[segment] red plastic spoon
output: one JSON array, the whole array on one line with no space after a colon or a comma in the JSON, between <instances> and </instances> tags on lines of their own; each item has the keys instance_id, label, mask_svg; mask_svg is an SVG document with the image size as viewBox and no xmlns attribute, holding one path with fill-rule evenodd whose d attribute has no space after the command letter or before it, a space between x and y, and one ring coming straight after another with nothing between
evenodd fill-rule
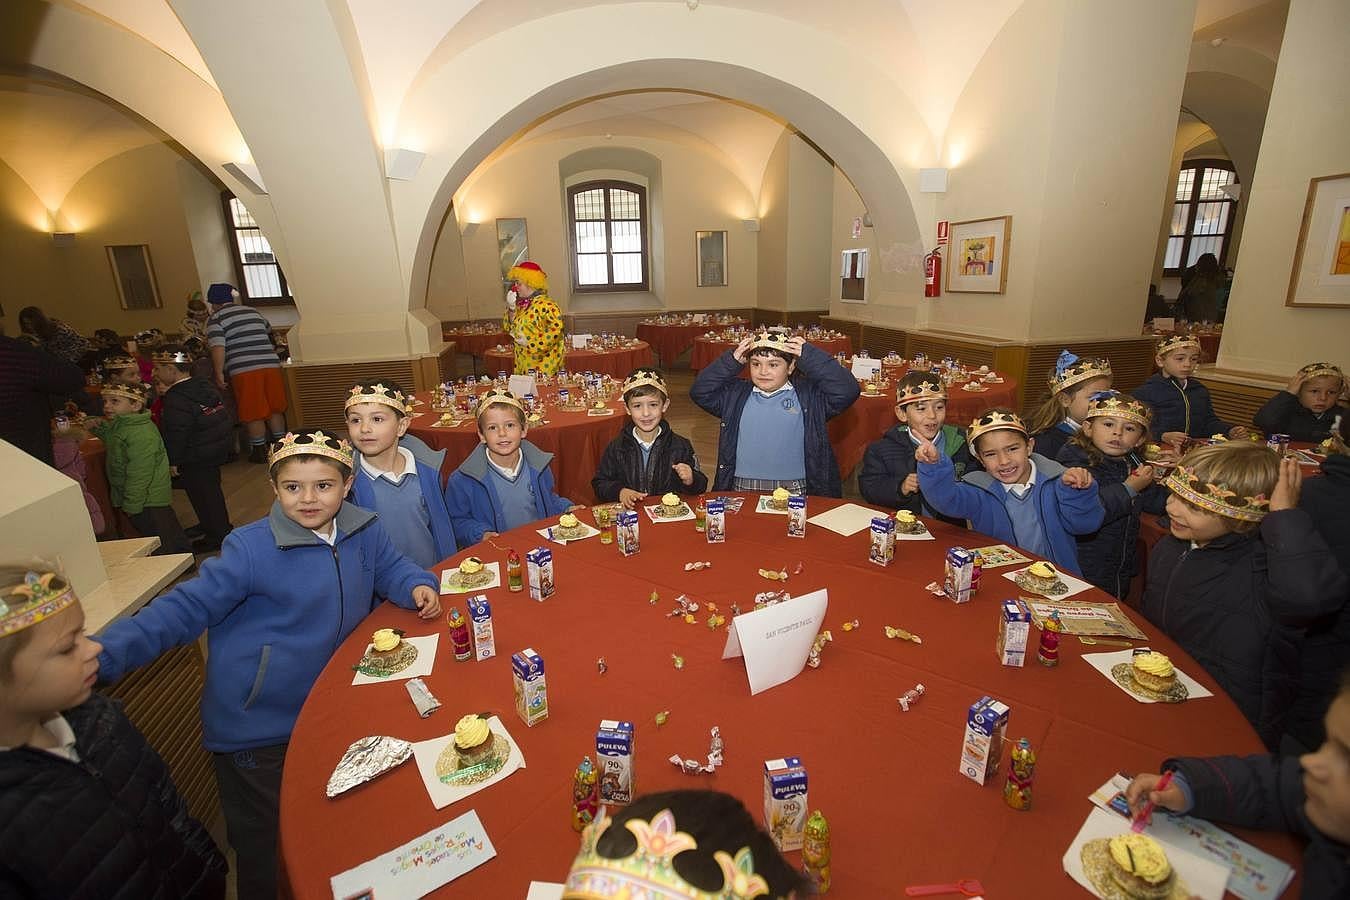
<instances>
[{"instance_id":1,"label":"red plastic spoon","mask_svg":"<svg viewBox=\"0 0 1350 900\"><path fill-rule=\"evenodd\" d=\"M976 879L961 879L954 883L911 886L905 888L905 895L910 896L921 896L958 893L971 897L983 894L984 890L982 883Z\"/></svg>"}]
</instances>

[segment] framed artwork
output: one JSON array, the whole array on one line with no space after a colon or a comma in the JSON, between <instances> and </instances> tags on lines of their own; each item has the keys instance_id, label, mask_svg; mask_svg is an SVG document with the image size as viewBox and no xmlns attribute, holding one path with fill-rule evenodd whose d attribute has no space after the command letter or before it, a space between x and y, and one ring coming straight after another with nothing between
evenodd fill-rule
<instances>
[{"instance_id":1,"label":"framed artwork","mask_svg":"<svg viewBox=\"0 0 1350 900\"><path fill-rule=\"evenodd\" d=\"M945 290L949 292L1004 293L1006 288L1008 255L1010 247L1011 215L985 219L953 222L949 226L949 258L945 261Z\"/></svg>"},{"instance_id":2,"label":"framed artwork","mask_svg":"<svg viewBox=\"0 0 1350 900\"><path fill-rule=\"evenodd\" d=\"M129 245L104 245L122 310L161 309L162 304L148 247L144 244Z\"/></svg>"},{"instance_id":3,"label":"framed artwork","mask_svg":"<svg viewBox=\"0 0 1350 900\"><path fill-rule=\"evenodd\" d=\"M696 282L697 287L727 285L727 230L710 230L696 232L697 267Z\"/></svg>"},{"instance_id":4,"label":"framed artwork","mask_svg":"<svg viewBox=\"0 0 1350 900\"><path fill-rule=\"evenodd\" d=\"M1285 306L1296 307L1350 308L1350 173L1312 178L1309 185L1293 263Z\"/></svg>"},{"instance_id":5,"label":"framed artwork","mask_svg":"<svg viewBox=\"0 0 1350 900\"><path fill-rule=\"evenodd\" d=\"M507 282L507 273L515 266L529 258L527 227L525 218L497 218L496 223L500 267L503 283Z\"/></svg>"},{"instance_id":6,"label":"framed artwork","mask_svg":"<svg viewBox=\"0 0 1350 900\"><path fill-rule=\"evenodd\" d=\"M841 289L840 298L843 303L866 303L868 296L868 287L867 280L869 251L864 248L844 249L841 254Z\"/></svg>"}]
</instances>

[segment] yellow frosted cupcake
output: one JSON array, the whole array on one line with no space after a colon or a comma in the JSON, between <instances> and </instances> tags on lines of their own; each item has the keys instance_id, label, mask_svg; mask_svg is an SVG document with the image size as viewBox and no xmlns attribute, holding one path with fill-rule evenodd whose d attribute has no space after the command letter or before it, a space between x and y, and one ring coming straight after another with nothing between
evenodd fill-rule
<instances>
[{"instance_id":1,"label":"yellow frosted cupcake","mask_svg":"<svg viewBox=\"0 0 1350 900\"><path fill-rule=\"evenodd\" d=\"M896 526L896 532L904 534L921 534L926 533L927 529L914 513L908 510L899 510L895 516Z\"/></svg>"},{"instance_id":2,"label":"yellow frosted cupcake","mask_svg":"<svg viewBox=\"0 0 1350 900\"><path fill-rule=\"evenodd\" d=\"M1053 565L1045 561L1040 561L1033 564L1015 576L1015 583L1027 590L1049 596L1066 593L1069 589Z\"/></svg>"},{"instance_id":3,"label":"yellow frosted cupcake","mask_svg":"<svg viewBox=\"0 0 1350 900\"><path fill-rule=\"evenodd\" d=\"M558 524L554 529L554 534L567 540L582 537L586 534L587 529L573 513L564 513L559 518Z\"/></svg>"},{"instance_id":4,"label":"yellow frosted cupcake","mask_svg":"<svg viewBox=\"0 0 1350 900\"><path fill-rule=\"evenodd\" d=\"M371 638L371 646L354 669L367 676L381 678L388 677L405 669L416 660L418 653L415 646L403 640L403 631L395 629L385 628L374 631Z\"/></svg>"},{"instance_id":5,"label":"yellow frosted cupcake","mask_svg":"<svg viewBox=\"0 0 1350 900\"><path fill-rule=\"evenodd\" d=\"M1162 847L1157 841L1147 835L1130 833L1111 838L1107 846L1111 864L1108 869L1112 881L1129 897L1144 900L1158 900L1171 896L1174 878L1172 868Z\"/></svg>"},{"instance_id":6,"label":"yellow frosted cupcake","mask_svg":"<svg viewBox=\"0 0 1350 900\"><path fill-rule=\"evenodd\" d=\"M487 570L481 558L471 556L462 561L459 565L452 580L460 587L471 587L480 586L490 581L492 577L491 571Z\"/></svg>"},{"instance_id":7,"label":"yellow frosted cupcake","mask_svg":"<svg viewBox=\"0 0 1350 900\"><path fill-rule=\"evenodd\" d=\"M773 491L770 503L773 509L786 510L791 493L786 488L778 487Z\"/></svg>"},{"instance_id":8,"label":"yellow frosted cupcake","mask_svg":"<svg viewBox=\"0 0 1350 900\"><path fill-rule=\"evenodd\" d=\"M492 734L486 719L479 715L471 714L462 717L455 726L454 745L459 757L461 769L481 763L492 751L493 747Z\"/></svg>"},{"instance_id":9,"label":"yellow frosted cupcake","mask_svg":"<svg viewBox=\"0 0 1350 900\"><path fill-rule=\"evenodd\" d=\"M1176 673L1173 665L1166 655L1156 652L1136 654L1132 660L1131 674L1139 685L1149 690L1163 692L1170 690L1176 683Z\"/></svg>"}]
</instances>

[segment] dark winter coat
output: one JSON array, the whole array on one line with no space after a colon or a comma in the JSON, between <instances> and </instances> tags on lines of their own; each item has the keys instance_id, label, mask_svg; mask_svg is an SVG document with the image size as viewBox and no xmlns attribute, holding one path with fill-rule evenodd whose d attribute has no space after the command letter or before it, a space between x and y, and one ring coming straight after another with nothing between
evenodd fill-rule
<instances>
[{"instance_id":1,"label":"dark winter coat","mask_svg":"<svg viewBox=\"0 0 1350 900\"><path fill-rule=\"evenodd\" d=\"M1309 820L1305 811L1306 793L1303 785L1301 768L1297 756L1270 756L1182 758L1169 759L1163 765L1164 770L1175 769L1191 789L1194 802L1189 815L1227 825L1295 834L1307 841L1302 864L1302 900L1342 900L1350 895L1350 848L1323 835Z\"/></svg>"},{"instance_id":2,"label":"dark winter coat","mask_svg":"<svg viewBox=\"0 0 1350 900\"><path fill-rule=\"evenodd\" d=\"M22 747L0 752L0 896L113 900L169 900L224 897L226 862L202 825L190 816L172 781L167 766L112 700L96 693L85 702L64 714L74 733L81 762L74 763L41 749Z\"/></svg>"},{"instance_id":3,"label":"dark winter coat","mask_svg":"<svg viewBox=\"0 0 1350 900\"><path fill-rule=\"evenodd\" d=\"M1274 749L1297 691L1300 674L1300 651L1304 630L1319 618L1335 611L1346 591L1346 579L1306 513L1298 509L1270 512L1254 532L1226 534L1199 548L1169 535L1159 540L1150 553L1142 612L1193 657L1232 699L1269 748Z\"/></svg>"},{"instance_id":4,"label":"dark winter coat","mask_svg":"<svg viewBox=\"0 0 1350 900\"><path fill-rule=\"evenodd\" d=\"M1187 379L1184 388L1178 380L1157 372L1132 393L1135 397L1149 405L1153 412L1151 433L1159 436L1167 432L1183 432L1193 438L1207 438L1217 434L1226 435L1234 426L1218 418L1214 411L1210 395L1206 387L1194 378Z\"/></svg>"},{"instance_id":5,"label":"dark winter coat","mask_svg":"<svg viewBox=\"0 0 1350 900\"><path fill-rule=\"evenodd\" d=\"M1138 573L1138 563L1136 551L1141 512L1163 513L1167 491L1155 484L1138 493L1132 492L1124 483L1133 469L1127 459L1106 457L1094 466L1086 450L1071 441L1060 450L1058 460L1063 466L1088 468L1099 486L1099 496L1104 512L1103 525L1095 533L1076 536L1078 556L1084 579L1121 600L1129 593L1132 577Z\"/></svg>"},{"instance_id":6,"label":"dark winter coat","mask_svg":"<svg viewBox=\"0 0 1350 900\"><path fill-rule=\"evenodd\" d=\"M54 461L51 434L52 395L83 393L84 374L77 366L8 336L0 335L0 438L49 465Z\"/></svg>"},{"instance_id":7,"label":"dark winter coat","mask_svg":"<svg viewBox=\"0 0 1350 900\"><path fill-rule=\"evenodd\" d=\"M1282 390L1265 403L1255 415L1253 421L1256 426L1267 434L1286 434L1295 441L1320 442L1329 436L1332 425L1337 417L1350 415L1344 406L1337 405L1320 414L1316 414L1301 404L1295 395Z\"/></svg>"},{"instance_id":8,"label":"dark winter coat","mask_svg":"<svg viewBox=\"0 0 1350 900\"><path fill-rule=\"evenodd\" d=\"M842 478L827 432L826 422L850 407L862 392L856 379L829 354L810 344L805 344L796 369L790 377L803 412L805 431L806 494L833 497L842 497ZM729 349L700 372L691 388L690 396L698 406L721 420L717 470L714 477L713 490L733 490L741 415L754 385L738 376L744 364L737 361Z\"/></svg>"},{"instance_id":9,"label":"dark winter coat","mask_svg":"<svg viewBox=\"0 0 1350 900\"><path fill-rule=\"evenodd\" d=\"M1033 451L1049 459L1057 459L1059 453L1077 431L1066 421L1062 420L1058 423L1032 435L1034 442Z\"/></svg>"},{"instance_id":10,"label":"dark winter coat","mask_svg":"<svg viewBox=\"0 0 1350 900\"><path fill-rule=\"evenodd\" d=\"M181 468L192 467L221 466L226 462L233 439L234 423L216 387L205 379L194 377L181 381L167 389L163 395L160 427L170 465Z\"/></svg>"},{"instance_id":11,"label":"dark winter coat","mask_svg":"<svg viewBox=\"0 0 1350 900\"><path fill-rule=\"evenodd\" d=\"M906 495L902 493L901 486L909 474L917 474L916 447L906 425L896 425L866 448L858 481L859 491L867 502L882 507L910 511L917 515L934 517L964 528L965 520L941 514L926 502L921 491ZM944 451L953 464L956 478L961 478L967 470L973 468L969 448L960 429L945 424L942 429Z\"/></svg>"},{"instance_id":12,"label":"dark winter coat","mask_svg":"<svg viewBox=\"0 0 1350 900\"><path fill-rule=\"evenodd\" d=\"M599 501L609 502L618 501L621 489L627 488L652 496L660 496L669 492L690 495L702 494L707 490L708 478L699 469L692 443L688 439L673 432L667 421L662 420L644 471L641 448L633 434L633 427L627 427L606 447L591 485ZM693 471L693 484L685 485L672 467L677 463L686 463Z\"/></svg>"}]
</instances>

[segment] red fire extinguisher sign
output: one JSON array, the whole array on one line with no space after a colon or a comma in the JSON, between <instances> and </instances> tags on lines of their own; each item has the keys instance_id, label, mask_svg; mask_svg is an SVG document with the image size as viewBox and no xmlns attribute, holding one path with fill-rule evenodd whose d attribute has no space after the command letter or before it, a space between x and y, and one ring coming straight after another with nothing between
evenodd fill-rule
<instances>
[{"instance_id":1,"label":"red fire extinguisher sign","mask_svg":"<svg viewBox=\"0 0 1350 900\"><path fill-rule=\"evenodd\" d=\"M949 240L949 222L945 220L937 222L937 242L938 246L943 246L948 244Z\"/></svg>"}]
</instances>

